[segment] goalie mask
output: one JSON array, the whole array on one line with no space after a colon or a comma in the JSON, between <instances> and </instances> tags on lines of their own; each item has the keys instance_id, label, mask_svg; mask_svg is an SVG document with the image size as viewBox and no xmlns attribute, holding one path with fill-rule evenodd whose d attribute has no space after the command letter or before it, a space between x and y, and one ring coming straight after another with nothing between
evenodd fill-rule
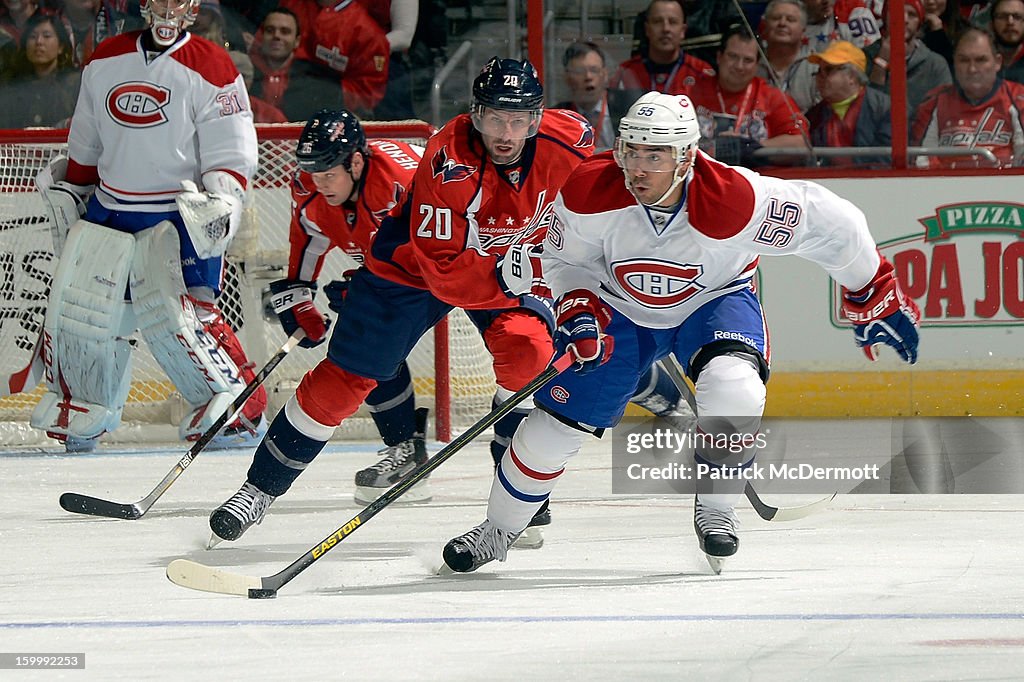
<instances>
[{"instance_id":1,"label":"goalie mask","mask_svg":"<svg viewBox=\"0 0 1024 682\"><path fill-rule=\"evenodd\" d=\"M166 47L172 44L187 27L194 23L197 16L201 0L144 0L141 4L141 15L146 24L150 29L155 42L160 47Z\"/></svg>"},{"instance_id":2,"label":"goalie mask","mask_svg":"<svg viewBox=\"0 0 1024 682\"><path fill-rule=\"evenodd\" d=\"M668 172L674 173L674 177L666 190L654 201L640 201L647 205L657 205L666 200L692 171L691 152L696 149L700 138L699 125L694 106L687 96L649 92L638 99L620 121L619 132L614 151L615 160L624 171L627 188L637 196L635 178L637 173L653 175ZM665 149L657 150L650 147L660 147ZM680 167L684 164L688 164L684 170Z\"/></svg>"},{"instance_id":3,"label":"goalie mask","mask_svg":"<svg viewBox=\"0 0 1024 682\"><path fill-rule=\"evenodd\" d=\"M322 172L339 165L351 173L352 156L357 150L366 156L368 152L366 135L357 117L347 110L331 110L325 109L316 113L306 124L300 136L296 151L297 164L301 170L311 173Z\"/></svg>"},{"instance_id":4,"label":"goalie mask","mask_svg":"<svg viewBox=\"0 0 1024 682\"><path fill-rule=\"evenodd\" d=\"M483 134L496 137L505 136L511 139L524 139L537 134L543 109L543 89L533 65L527 60L501 59L493 56L474 81L472 91L473 99L471 113L474 127ZM487 110L522 112L524 116L511 119L496 116Z\"/></svg>"}]
</instances>

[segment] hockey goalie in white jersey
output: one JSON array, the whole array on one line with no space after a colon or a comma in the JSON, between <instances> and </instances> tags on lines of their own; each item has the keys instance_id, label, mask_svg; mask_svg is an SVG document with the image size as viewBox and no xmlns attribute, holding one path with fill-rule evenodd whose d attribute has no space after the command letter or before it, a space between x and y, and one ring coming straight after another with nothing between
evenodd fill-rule
<instances>
[{"instance_id":1,"label":"hockey goalie in white jersey","mask_svg":"<svg viewBox=\"0 0 1024 682\"><path fill-rule=\"evenodd\" d=\"M247 94L241 77L223 48L183 31L195 18L199 0L148 0L141 3L148 30L126 33L102 42L83 71L80 94L69 133L68 156L54 162L38 183L50 208L60 260L51 289L41 342L47 392L32 414L31 424L71 447L84 447L119 424L130 383L128 338L138 329L159 363L192 409L180 425L181 437L194 440L212 425L254 375L238 340L215 304L223 273L222 255L239 223L246 187L257 167L257 142ZM261 386L229 428L240 434L260 422L267 397Z\"/></svg>"},{"instance_id":2,"label":"hockey goalie in white jersey","mask_svg":"<svg viewBox=\"0 0 1024 682\"><path fill-rule=\"evenodd\" d=\"M697 150L700 128L688 97L650 92L639 99L621 121L616 149L587 159L570 175L554 205L556 218L547 234L542 261L544 276L557 299L558 345L575 356L576 366L536 392L537 409L520 425L492 483L486 521L444 546L444 561L453 571L469 572L494 559L505 560L507 549L552 490L566 464L588 434L599 434L618 422L641 374L655 361L673 352L696 385L697 431L731 438L696 439L695 460L722 475L697 483L694 522L699 544L716 573L739 546L734 511L746 481L728 471L753 464L753 448L738 453L712 447L712 443L752 442L763 414L770 360L767 329L752 283L759 256L794 254L817 263L843 287L842 313L854 324L855 341L871 359L874 345L887 344L909 363L917 361L919 311L913 301L904 295L891 265L878 253L861 210L813 182L779 180L720 163Z\"/></svg>"}]
</instances>

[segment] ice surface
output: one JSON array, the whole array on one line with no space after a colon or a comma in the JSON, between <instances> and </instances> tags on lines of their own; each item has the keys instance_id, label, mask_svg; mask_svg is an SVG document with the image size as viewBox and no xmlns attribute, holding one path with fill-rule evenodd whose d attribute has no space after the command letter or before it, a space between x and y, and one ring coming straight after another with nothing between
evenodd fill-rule
<instances>
[{"instance_id":1,"label":"ice surface","mask_svg":"<svg viewBox=\"0 0 1024 682\"><path fill-rule=\"evenodd\" d=\"M136 680L336 680L723 680L1020 679L1024 661L1024 612L1021 527L1024 497L1012 495L840 496L831 510L791 524L764 523L744 503L740 551L716 578L700 554L692 528L692 498L611 495L610 438L590 443L562 478L552 502L554 521L542 550L514 550L505 564L490 564L475 574L442 578L431 575L445 541L482 521L491 473L490 457L483 441L458 454L434 472L431 504L388 507L266 602L191 591L168 582L163 569L177 557L256 576L275 574L360 510L351 500L353 473L377 459L371 445L331 446L241 541L206 551L208 513L242 484L250 452L204 453L141 521L122 521L72 515L57 507L58 495L70 490L127 503L148 494L185 450L177 446L143 451L105 448L93 456L65 456L13 451L0 455L3 510L0 514L0 652L85 652L87 669L40 673L0 671L0 679ZM767 501L787 505L809 498L775 497Z\"/></svg>"}]
</instances>

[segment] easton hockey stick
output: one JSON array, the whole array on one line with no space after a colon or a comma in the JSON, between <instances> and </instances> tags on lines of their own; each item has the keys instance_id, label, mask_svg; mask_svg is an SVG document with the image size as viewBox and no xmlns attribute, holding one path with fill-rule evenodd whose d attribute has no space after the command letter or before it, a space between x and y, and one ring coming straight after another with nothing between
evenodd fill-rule
<instances>
[{"instance_id":1,"label":"easton hockey stick","mask_svg":"<svg viewBox=\"0 0 1024 682\"><path fill-rule=\"evenodd\" d=\"M175 584L191 589L260 599L275 598L278 590L327 553L451 457L549 381L570 366L573 361L571 354L566 353L556 359L549 367L434 455L357 514L278 573L265 577L247 576L183 559L176 559L167 566L166 575Z\"/></svg>"},{"instance_id":2,"label":"easton hockey stick","mask_svg":"<svg viewBox=\"0 0 1024 682\"><path fill-rule=\"evenodd\" d=\"M786 522L803 518L824 509L838 495L838 491L827 497L805 505L786 508L775 507L764 502L748 480L745 485L744 493L756 513L765 521ZM670 355L658 364L666 370L695 414L697 413L695 396L689 384L685 378L679 362L674 355Z\"/></svg>"},{"instance_id":3,"label":"easton hockey stick","mask_svg":"<svg viewBox=\"0 0 1024 682\"><path fill-rule=\"evenodd\" d=\"M291 350L295 348L305 336L304 332L300 329L287 339L283 346L277 351L214 423L199 438L188 451L149 494L137 502L126 504L106 500L71 492L62 494L59 501L61 507L69 512L81 514L129 520L136 520L142 517L207 446L220 431L242 408L247 400L265 380Z\"/></svg>"}]
</instances>

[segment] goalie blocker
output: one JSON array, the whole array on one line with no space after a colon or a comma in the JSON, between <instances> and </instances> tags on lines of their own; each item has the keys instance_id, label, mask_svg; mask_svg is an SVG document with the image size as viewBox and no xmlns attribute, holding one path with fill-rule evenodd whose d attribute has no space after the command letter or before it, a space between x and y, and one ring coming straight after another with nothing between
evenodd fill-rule
<instances>
[{"instance_id":1,"label":"goalie blocker","mask_svg":"<svg viewBox=\"0 0 1024 682\"><path fill-rule=\"evenodd\" d=\"M42 353L47 391L32 415L31 423L62 442L69 436L92 438L118 427L130 383L130 348L128 338L136 326L149 345L150 351L192 409L178 428L182 439L195 439L212 425L254 376L236 335L223 320L213 302L198 299L187 290L182 276L178 230L168 220L132 235L81 220L71 228L54 280L44 325ZM266 393L261 387L242 409L242 417L251 424L259 421L266 404ZM124 301L129 289L134 302ZM97 253L107 256L96 260Z\"/></svg>"}]
</instances>

